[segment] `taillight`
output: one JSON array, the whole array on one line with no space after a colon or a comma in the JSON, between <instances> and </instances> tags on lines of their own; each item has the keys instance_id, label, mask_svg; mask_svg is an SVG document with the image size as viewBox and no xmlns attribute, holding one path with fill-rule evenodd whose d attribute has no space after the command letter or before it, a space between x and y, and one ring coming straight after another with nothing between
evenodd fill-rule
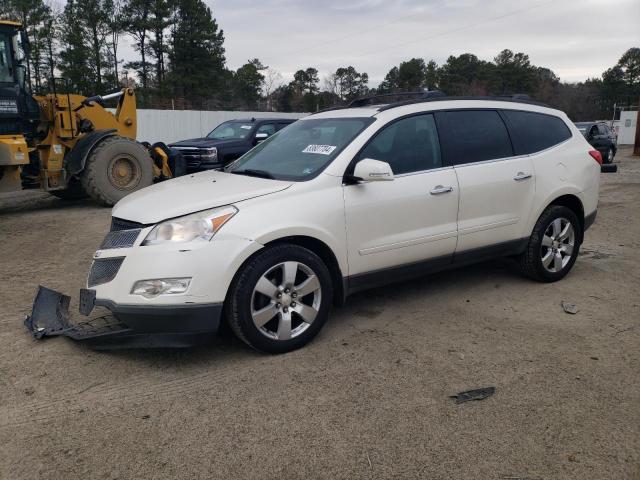
<instances>
[{"instance_id":1,"label":"taillight","mask_svg":"<svg viewBox=\"0 0 640 480\"><path fill-rule=\"evenodd\" d=\"M601 153L599 151L595 150L592 150L588 152L598 164L602 165L603 162Z\"/></svg>"}]
</instances>

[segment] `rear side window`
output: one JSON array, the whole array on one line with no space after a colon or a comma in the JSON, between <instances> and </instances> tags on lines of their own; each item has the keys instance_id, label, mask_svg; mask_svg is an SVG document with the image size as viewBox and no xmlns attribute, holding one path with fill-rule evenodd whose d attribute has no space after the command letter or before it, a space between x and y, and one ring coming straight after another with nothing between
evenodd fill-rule
<instances>
[{"instance_id":1,"label":"rear side window","mask_svg":"<svg viewBox=\"0 0 640 480\"><path fill-rule=\"evenodd\" d=\"M504 110L503 113L507 119L512 135L517 155L529 154L541 151L563 142L571 137L571 133L564 121L557 117L540 113L508 110Z\"/></svg>"},{"instance_id":2,"label":"rear side window","mask_svg":"<svg viewBox=\"0 0 640 480\"><path fill-rule=\"evenodd\" d=\"M448 164L456 165L503 158L513 156L514 152L506 126L497 111L489 110L461 110L436 113L436 117L443 156Z\"/></svg>"}]
</instances>

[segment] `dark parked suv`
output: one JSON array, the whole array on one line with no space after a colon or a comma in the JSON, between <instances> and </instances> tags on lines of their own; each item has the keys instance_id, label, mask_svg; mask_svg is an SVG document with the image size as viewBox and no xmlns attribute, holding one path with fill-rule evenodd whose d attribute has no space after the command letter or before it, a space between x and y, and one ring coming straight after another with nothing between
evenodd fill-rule
<instances>
[{"instance_id":1,"label":"dark parked suv","mask_svg":"<svg viewBox=\"0 0 640 480\"><path fill-rule=\"evenodd\" d=\"M169 146L180 151L186 160L187 170L191 172L203 170L220 169L241 156L262 141L286 126L296 121L297 119L275 118L246 119L230 120L219 125L205 137L186 140L173 143Z\"/></svg>"},{"instance_id":2,"label":"dark parked suv","mask_svg":"<svg viewBox=\"0 0 640 480\"><path fill-rule=\"evenodd\" d=\"M616 137L609 126L603 122L577 122L575 124L580 131L591 145L601 153L603 161L603 163L611 163L613 160L617 150L617 144Z\"/></svg>"}]
</instances>

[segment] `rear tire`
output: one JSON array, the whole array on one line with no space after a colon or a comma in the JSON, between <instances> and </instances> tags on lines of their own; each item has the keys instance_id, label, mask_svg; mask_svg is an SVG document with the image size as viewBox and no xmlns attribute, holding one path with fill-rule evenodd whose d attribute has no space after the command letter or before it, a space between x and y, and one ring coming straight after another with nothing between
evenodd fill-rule
<instances>
[{"instance_id":1,"label":"rear tire","mask_svg":"<svg viewBox=\"0 0 640 480\"><path fill-rule=\"evenodd\" d=\"M517 258L522 273L535 280L542 282L555 282L566 276L573 266L578 255L583 234L581 224L573 211L564 206L550 205L541 215L535 225L524 253Z\"/></svg>"},{"instance_id":2,"label":"rear tire","mask_svg":"<svg viewBox=\"0 0 640 480\"><path fill-rule=\"evenodd\" d=\"M333 289L329 270L322 260L313 252L297 245L282 244L266 248L255 255L240 270L231 286L225 306L226 320L237 337L255 349L263 352L274 353L284 353L300 348L312 340L322 327L328 318L333 299Z\"/></svg>"},{"instance_id":3,"label":"rear tire","mask_svg":"<svg viewBox=\"0 0 640 480\"><path fill-rule=\"evenodd\" d=\"M112 206L123 197L135 191L153 184L153 169L152 160L147 150L140 144L127 138L116 136L112 136L103 140L93 149L88 158L81 179L82 186L88 195L103 206Z\"/></svg>"}]
</instances>

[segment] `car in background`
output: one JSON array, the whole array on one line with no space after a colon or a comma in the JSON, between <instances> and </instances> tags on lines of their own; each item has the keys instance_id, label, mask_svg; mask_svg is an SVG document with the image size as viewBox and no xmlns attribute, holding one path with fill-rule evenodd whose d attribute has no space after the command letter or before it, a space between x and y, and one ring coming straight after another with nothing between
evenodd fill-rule
<instances>
[{"instance_id":1,"label":"car in background","mask_svg":"<svg viewBox=\"0 0 640 480\"><path fill-rule=\"evenodd\" d=\"M248 119L240 119L223 122L210 132L206 137L190 139L172 143L169 148L178 150L185 158L188 172L193 172L205 170L220 170L244 154L259 143L283 128L296 121L298 119L276 118L252 118Z\"/></svg>"},{"instance_id":2,"label":"car in background","mask_svg":"<svg viewBox=\"0 0 640 480\"><path fill-rule=\"evenodd\" d=\"M591 145L601 153L603 159L603 163L612 163L617 150L617 142L615 133L612 130L605 122L576 122L576 126Z\"/></svg>"}]
</instances>

